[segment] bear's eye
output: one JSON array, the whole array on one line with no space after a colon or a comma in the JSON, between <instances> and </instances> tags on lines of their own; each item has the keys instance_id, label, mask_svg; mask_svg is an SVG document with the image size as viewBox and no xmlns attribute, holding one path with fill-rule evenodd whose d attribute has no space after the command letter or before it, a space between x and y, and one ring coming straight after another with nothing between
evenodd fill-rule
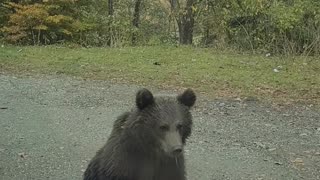
<instances>
[{"instance_id":1,"label":"bear's eye","mask_svg":"<svg viewBox=\"0 0 320 180\"><path fill-rule=\"evenodd\" d=\"M158 128L160 128L160 130L165 131L169 130L169 126L167 125L162 125Z\"/></svg>"},{"instance_id":2,"label":"bear's eye","mask_svg":"<svg viewBox=\"0 0 320 180\"><path fill-rule=\"evenodd\" d=\"M181 130L183 127L183 125L181 124L179 124L176 126L178 130Z\"/></svg>"}]
</instances>

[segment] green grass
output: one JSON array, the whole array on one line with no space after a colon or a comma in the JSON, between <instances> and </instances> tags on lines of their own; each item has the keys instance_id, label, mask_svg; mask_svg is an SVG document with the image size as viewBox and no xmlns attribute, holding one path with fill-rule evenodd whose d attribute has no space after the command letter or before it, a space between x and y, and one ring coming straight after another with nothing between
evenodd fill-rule
<instances>
[{"instance_id":1,"label":"green grass","mask_svg":"<svg viewBox=\"0 0 320 180\"><path fill-rule=\"evenodd\" d=\"M267 58L263 56L241 54L230 52L221 52L210 49L206 49L187 47L142 47L114 48L72 48L51 46L47 47L9 47L0 47L0 71L14 73L33 73L50 74L59 73L91 79L95 79L112 80L149 86L153 86L165 88L183 88L190 87L213 97L245 97L252 96L264 100L271 100L277 102L291 102L295 101L320 103L320 58L290 57L292 58L276 57ZM283 66L278 73L272 71L279 66ZM155 61L161 65L154 65Z\"/></svg>"}]
</instances>

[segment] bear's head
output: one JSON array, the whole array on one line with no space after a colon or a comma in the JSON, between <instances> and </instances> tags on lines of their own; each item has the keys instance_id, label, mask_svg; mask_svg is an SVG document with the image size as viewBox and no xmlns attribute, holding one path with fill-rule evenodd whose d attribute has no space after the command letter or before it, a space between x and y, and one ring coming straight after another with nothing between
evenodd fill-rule
<instances>
[{"instance_id":1,"label":"bear's head","mask_svg":"<svg viewBox=\"0 0 320 180\"><path fill-rule=\"evenodd\" d=\"M195 104L196 96L194 92L190 89L185 90L184 92L174 97L162 96L154 97L150 91L146 89L140 89L136 95L136 103L135 118L130 127L137 130L142 144L146 144L158 148L162 152L169 156L174 157L181 155L183 151L183 147L191 133L192 121L192 116L189 109Z\"/></svg>"}]
</instances>

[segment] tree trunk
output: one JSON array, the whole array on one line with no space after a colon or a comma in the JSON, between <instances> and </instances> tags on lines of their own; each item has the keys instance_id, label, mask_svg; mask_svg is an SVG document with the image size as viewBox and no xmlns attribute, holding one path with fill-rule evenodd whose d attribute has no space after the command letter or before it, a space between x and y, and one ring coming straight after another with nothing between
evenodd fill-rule
<instances>
[{"instance_id":1,"label":"tree trunk","mask_svg":"<svg viewBox=\"0 0 320 180\"><path fill-rule=\"evenodd\" d=\"M183 34L181 42L183 44L192 44L193 36L194 19L194 15L193 10L194 0L187 0L186 9L186 13L187 14L183 15Z\"/></svg>"},{"instance_id":2,"label":"tree trunk","mask_svg":"<svg viewBox=\"0 0 320 180\"><path fill-rule=\"evenodd\" d=\"M41 35L41 30L39 28L38 33L37 42L38 40L37 44L38 43L39 46L41 43L40 37Z\"/></svg>"},{"instance_id":3,"label":"tree trunk","mask_svg":"<svg viewBox=\"0 0 320 180\"><path fill-rule=\"evenodd\" d=\"M35 30L31 29L32 37L33 41L33 45L36 45L36 41L34 31Z\"/></svg>"},{"instance_id":4,"label":"tree trunk","mask_svg":"<svg viewBox=\"0 0 320 180\"><path fill-rule=\"evenodd\" d=\"M142 0L136 0L134 10L133 18L132 23L135 28L136 28L133 33L132 36L132 45L136 45L137 41L137 33L136 31L138 30L140 22L140 12L141 4Z\"/></svg>"},{"instance_id":5,"label":"tree trunk","mask_svg":"<svg viewBox=\"0 0 320 180\"><path fill-rule=\"evenodd\" d=\"M174 13L175 13L176 19L178 25L179 33L179 40L180 44L192 44L193 35L194 19L194 15L193 8L195 1L196 0L186 0L186 6L184 10L184 12L180 12L180 5L178 0L170 0L171 8Z\"/></svg>"},{"instance_id":6,"label":"tree trunk","mask_svg":"<svg viewBox=\"0 0 320 180\"><path fill-rule=\"evenodd\" d=\"M208 1L209 0L206 0L206 6L205 17L206 21L205 25L204 44L207 45L209 44L210 40L209 41L210 37L210 29L209 16L211 7Z\"/></svg>"},{"instance_id":7,"label":"tree trunk","mask_svg":"<svg viewBox=\"0 0 320 180\"><path fill-rule=\"evenodd\" d=\"M107 43L108 46L112 46L113 42L112 40L113 34L112 27L113 19L114 9L113 4L113 0L108 0L108 12L109 20L108 27L109 35Z\"/></svg>"}]
</instances>

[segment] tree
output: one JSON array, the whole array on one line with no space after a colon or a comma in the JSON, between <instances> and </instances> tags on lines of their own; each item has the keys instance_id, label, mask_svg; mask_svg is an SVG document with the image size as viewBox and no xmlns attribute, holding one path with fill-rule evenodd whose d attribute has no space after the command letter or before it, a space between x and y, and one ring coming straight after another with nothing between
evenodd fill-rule
<instances>
[{"instance_id":1,"label":"tree","mask_svg":"<svg viewBox=\"0 0 320 180\"><path fill-rule=\"evenodd\" d=\"M133 30L132 37L132 44L135 45L136 45L137 41L137 32L139 28L140 18L140 13L142 0L137 0L135 1L134 12L133 17L132 24L135 29Z\"/></svg>"},{"instance_id":2,"label":"tree","mask_svg":"<svg viewBox=\"0 0 320 180\"><path fill-rule=\"evenodd\" d=\"M310 54L320 54L320 0L226 0L222 1L216 0L138 0L123 0L119 1L109 0L99 0L95 1L85 0L0 0L0 41L4 39L13 43L40 44L50 44L62 41L69 41L83 45L100 46L110 46L115 47L142 44L154 45L163 43L168 44L176 44L178 40L179 44L213 45L223 48L227 46L244 50L278 53L299 54L303 53ZM144 38L139 38L141 33Z\"/></svg>"},{"instance_id":3,"label":"tree","mask_svg":"<svg viewBox=\"0 0 320 180\"><path fill-rule=\"evenodd\" d=\"M7 26L3 27L1 30L5 33L7 41L14 43L33 44L33 45L46 44L55 42L60 39L66 39L71 36L77 27L78 21L75 21L72 17L63 15L56 12L58 6L42 4L35 3L29 5L25 5L13 3L8 3L7 6L14 9L14 13L10 14Z\"/></svg>"},{"instance_id":4,"label":"tree","mask_svg":"<svg viewBox=\"0 0 320 180\"><path fill-rule=\"evenodd\" d=\"M195 0L186 0L185 5L185 7L181 7L181 2L178 0L169 0L170 2L172 12L175 16L178 25L179 35L179 40L180 44L192 44L193 37L194 19Z\"/></svg>"},{"instance_id":5,"label":"tree","mask_svg":"<svg viewBox=\"0 0 320 180\"><path fill-rule=\"evenodd\" d=\"M113 42L112 40L113 32L112 34L113 28L112 30L113 19L114 11L113 0L108 0L108 11L109 21L108 25L109 31L109 38L107 42L108 47L109 46L112 46Z\"/></svg>"}]
</instances>

